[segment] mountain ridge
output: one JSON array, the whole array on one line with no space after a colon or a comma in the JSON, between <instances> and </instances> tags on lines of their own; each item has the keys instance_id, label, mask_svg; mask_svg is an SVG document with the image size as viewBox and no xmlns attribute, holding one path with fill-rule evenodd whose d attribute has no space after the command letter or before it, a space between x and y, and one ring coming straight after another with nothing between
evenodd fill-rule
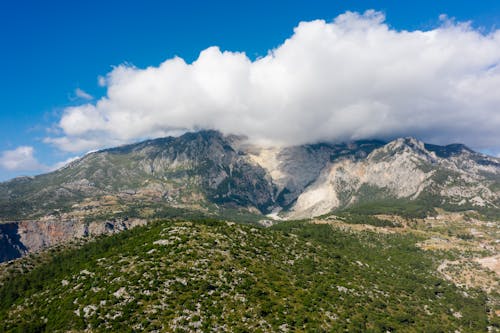
<instances>
[{"instance_id":1,"label":"mountain ridge","mask_svg":"<svg viewBox=\"0 0 500 333\"><path fill-rule=\"evenodd\" d=\"M367 201L366 191L376 191L379 199L395 199L416 200L423 194L432 196L437 207L444 205L452 206L456 209L471 207L497 209L500 205L500 159L477 153L462 144L438 145L428 144L411 137L397 139L387 143L377 140L364 140L338 144L326 143L278 148L252 145L242 137L222 135L219 131L209 130L187 133L179 137L159 138L90 153L51 173L28 178L18 178L0 184L0 219L31 218L46 215L51 209L70 210L85 200L111 195L122 201L135 198L167 205L184 207L194 203L210 208L219 205L246 209L263 214L281 211L284 218L311 217Z\"/></svg>"}]
</instances>

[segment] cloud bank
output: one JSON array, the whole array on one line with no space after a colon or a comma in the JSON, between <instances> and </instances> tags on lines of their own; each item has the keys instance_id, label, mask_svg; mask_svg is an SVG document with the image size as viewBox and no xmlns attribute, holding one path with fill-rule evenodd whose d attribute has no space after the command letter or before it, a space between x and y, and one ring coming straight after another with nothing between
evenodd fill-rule
<instances>
[{"instance_id":1,"label":"cloud bank","mask_svg":"<svg viewBox=\"0 0 500 333\"><path fill-rule=\"evenodd\" d=\"M295 28L292 36L263 57L251 61L244 53L223 51L214 46L203 50L196 61L189 64L179 57L168 59L158 66L142 69L127 65L119 65L98 82L107 87L107 95L96 102L67 108L58 123L61 132L59 136L46 138L45 142L53 144L65 151L77 152L147 138L163 136L201 128L217 129L225 133L244 134L253 140L288 145L325 141L338 141L367 138L391 138L410 135L435 143L463 142L475 148L500 152L500 29L484 34L465 23L456 23L443 17L439 27L426 31L397 31L388 26L382 13L371 10L363 14L347 12L328 22L321 20L302 22Z\"/></svg>"}]
</instances>

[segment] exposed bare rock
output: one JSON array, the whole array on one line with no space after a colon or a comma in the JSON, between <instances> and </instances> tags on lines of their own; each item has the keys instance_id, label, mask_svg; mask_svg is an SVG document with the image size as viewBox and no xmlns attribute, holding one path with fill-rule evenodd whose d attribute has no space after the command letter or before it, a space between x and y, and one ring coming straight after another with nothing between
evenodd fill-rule
<instances>
[{"instance_id":1,"label":"exposed bare rock","mask_svg":"<svg viewBox=\"0 0 500 333\"><path fill-rule=\"evenodd\" d=\"M477 262L483 266L493 271L499 276L500 276L500 254L497 255L489 257L477 258L476 261Z\"/></svg>"},{"instance_id":2,"label":"exposed bare rock","mask_svg":"<svg viewBox=\"0 0 500 333\"><path fill-rule=\"evenodd\" d=\"M85 237L93 237L104 234L112 234L135 227L136 226L143 225L148 221L141 219L131 219L118 221L86 222L73 220L67 221L53 220L49 220L23 221L0 224L0 262L18 258L29 252L35 252L54 245Z\"/></svg>"},{"instance_id":3,"label":"exposed bare rock","mask_svg":"<svg viewBox=\"0 0 500 333\"><path fill-rule=\"evenodd\" d=\"M416 200L422 195L433 196L443 202L460 206L487 207L498 207L500 196L498 189L500 182L500 163L498 159L475 153L461 145L451 145L450 151L440 146L430 146L430 151L424 143L413 138L399 138L379 148L375 147L366 157L353 154L335 154L335 146L326 146L327 159L321 153L308 153L309 163L302 162L305 148L263 149L251 155L254 162L259 163L268 172L279 191L290 193L298 193L288 213L283 214L289 218L301 218L322 215L337 208L372 199L390 198ZM292 152L297 152L298 157L294 158Z\"/></svg>"}]
</instances>

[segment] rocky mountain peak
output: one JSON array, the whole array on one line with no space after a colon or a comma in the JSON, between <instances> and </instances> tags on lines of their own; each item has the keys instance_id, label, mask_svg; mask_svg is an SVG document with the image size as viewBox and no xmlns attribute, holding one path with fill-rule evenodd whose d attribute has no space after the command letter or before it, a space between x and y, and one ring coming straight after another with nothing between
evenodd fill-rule
<instances>
[{"instance_id":1,"label":"rocky mountain peak","mask_svg":"<svg viewBox=\"0 0 500 333\"><path fill-rule=\"evenodd\" d=\"M368 158L373 161L390 160L403 160L407 159L414 160L420 160L426 163L437 163L437 157L434 152L427 150L423 142L413 137L405 137L396 139L373 151Z\"/></svg>"},{"instance_id":2,"label":"rocky mountain peak","mask_svg":"<svg viewBox=\"0 0 500 333\"><path fill-rule=\"evenodd\" d=\"M410 151L427 154L429 152L425 148L425 146L423 142L413 137L405 137L403 138L398 138L390 142L385 146L388 152L389 151L395 152L404 150L406 151Z\"/></svg>"}]
</instances>

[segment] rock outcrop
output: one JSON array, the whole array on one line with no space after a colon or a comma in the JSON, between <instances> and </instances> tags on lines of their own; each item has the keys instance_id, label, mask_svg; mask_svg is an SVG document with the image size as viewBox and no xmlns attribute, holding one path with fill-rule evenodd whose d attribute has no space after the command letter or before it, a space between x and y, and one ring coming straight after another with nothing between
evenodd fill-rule
<instances>
[{"instance_id":1,"label":"rock outcrop","mask_svg":"<svg viewBox=\"0 0 500 333\"><path fill-rule=\"evenodd\" d=\"M146 224L146 220L136 219L129 219L120 221L98 221L87 223L79 221L40 220L12 222L0 224L0 262L6 261L18 258L30 252L35 252L57 244L68 242L80 238L89 237L93 237L104 234L112 234L138 226Z\"/></svg>"}]
</instances>

